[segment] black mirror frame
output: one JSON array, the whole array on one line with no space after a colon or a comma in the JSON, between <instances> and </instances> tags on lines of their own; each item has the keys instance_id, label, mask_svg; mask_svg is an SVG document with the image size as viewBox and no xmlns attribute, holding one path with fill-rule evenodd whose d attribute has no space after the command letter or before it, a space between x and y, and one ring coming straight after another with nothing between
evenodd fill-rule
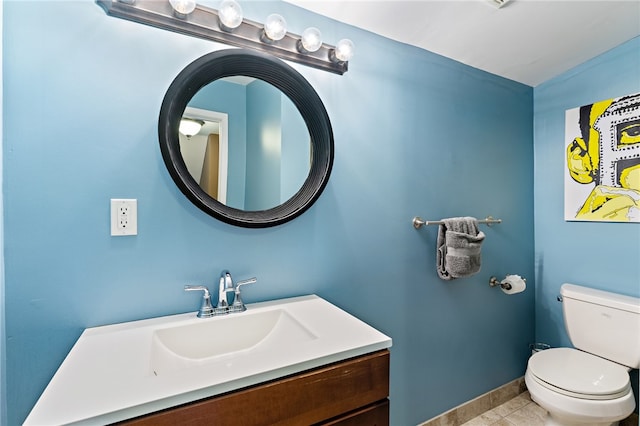
<instances>
[{"instance_id":1,"label":"black mirror frame","mask_svg":"<svg viewBox=\"0 0 640 426\"><path fill-rule=\"evenodd\" d=\"M229 224L249 228L264 228L278 225L290 221L309 209L322 193L328 181L332 169L334 157L334 142L331 124L323 103L314 89L300 73L279 59L262 53L241 49L226 49L207 54L194 61L181 71L171 84L163 100L158 123L159 140L162 156L169 173L178 187L189 200L206 213ZM309 174L300 190L284 203L271 209L258 211L244 211L224 205L206 193L189 173L180 151L178 127L185 109L192 98L201 88L215 80L236 75L241 75L260 79L276 87L289 97L301 114L307 126L311 141L311 165Z\"/></svg>"}]
</instances>

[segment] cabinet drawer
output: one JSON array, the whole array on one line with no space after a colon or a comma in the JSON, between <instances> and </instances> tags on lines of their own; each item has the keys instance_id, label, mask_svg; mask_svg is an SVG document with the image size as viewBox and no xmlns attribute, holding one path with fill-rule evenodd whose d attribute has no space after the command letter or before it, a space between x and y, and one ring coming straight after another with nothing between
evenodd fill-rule
<instances>
[{"instance_id":1,"label":"cabinet drawer","mask_svg":"<svg viewBox=\"0 0 640 426\"><path fill-rule=\"evenodd\" d=\"M384 400L356 411L319 424L316 426L389 426L389 399Z\"/></svg>"},{"instance_id":2,"label":"cabinet drawer","mask_svg":"<svg viewBox=\"0 0 640 426\"><path fill-rule=\"evenodd\" d=\"M120 423L124 425L147 425L151 426L172 425L192 425L213 424L217 426L298 425L308 425L317 424L357 410L363 410L362 415L384 415L384 407L366 407L375 403L386 404L386 416L388 421L389 366L389 350L383 350L378 352L347 360L222 395L209 398L133 419ZM339 423L324 423L330 425L354 425L366 423Z\"/></svg>"}]
</instances>

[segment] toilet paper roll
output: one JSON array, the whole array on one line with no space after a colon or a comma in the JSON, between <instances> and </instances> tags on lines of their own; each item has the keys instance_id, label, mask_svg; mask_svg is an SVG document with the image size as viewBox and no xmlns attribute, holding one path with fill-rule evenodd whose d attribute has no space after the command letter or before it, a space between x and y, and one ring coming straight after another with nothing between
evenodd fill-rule
<instances>
[{"instance_id":1,"label":"toilet paper roll","mask_svg":"<svg viewBox=\"0 0 640 426\"><path fill-rule=\"evenodd\" d=\"M526 284L525 279L518 275L507 275L501 282L501 288L504 293L509 294L514 294L522 292L526 289Z\"/></svg>"}]
</instances>

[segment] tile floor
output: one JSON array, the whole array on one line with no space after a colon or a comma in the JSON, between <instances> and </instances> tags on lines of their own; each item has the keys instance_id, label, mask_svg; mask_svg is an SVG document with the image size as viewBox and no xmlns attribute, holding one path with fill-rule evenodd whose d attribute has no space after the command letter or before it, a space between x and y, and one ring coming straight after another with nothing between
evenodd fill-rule
<instances>
[{"instance_id":1,"label":"tile floor","mask_svg":"<svg viewBox=\"0 0 640 426\"><path fill-rule=\"evenodd\" d=\"M546 415L546 411L531 400L529 393L525 391L514 398L462 424L462 426L486 426L490 425L497 426L543 426Z\"/></svg>"},{"instance_id":2,"label":"tile floor","mask_svg":"<svg viewBox=\"0 0 640 426\"><path fill-rule=\"evenodd\" d=\"M543 426L546 415L546 411L531 400L529 393L526 391L512 399L462 424L461 426ZM626 419L620 421L620 426L631 426L640 425L638 418L638 414L635 413Z\"/></svg>"},{"instance_id":3,"label":"tile floor","mask_svg":"<svg viewBox=\"0 0 640 426\"><path fill-rule=\"evenodd\" d=\"M546 410L533 402L526 388L523 376L456 407L429 420L420 424L420 426L543 426L546 418ZM633 413L630 417L621 421L619 426L640 426L640 422L637 413Z\"/></svg>"}]
</instances>

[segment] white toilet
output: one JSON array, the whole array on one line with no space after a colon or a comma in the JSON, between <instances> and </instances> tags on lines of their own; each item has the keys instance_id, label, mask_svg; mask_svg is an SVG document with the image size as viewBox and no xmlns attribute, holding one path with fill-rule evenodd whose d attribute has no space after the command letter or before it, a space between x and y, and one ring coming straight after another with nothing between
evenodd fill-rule
<instances>
[{"instance_id":1,"label":"white toilet","mask_svg":"<svg viewBox=\"0 0 640 426\"><path fill-rule=\"evenodd\" d=\"M605 426L614 425L631 414L635 407L635 398L630 385L629 370L640 367L640 299L570 284L562 284L561 291L565 327L574 348L557 348L540 351L531 356L525 376L525 382L533 400L549 412L544 425L551 426L580 425Z\"/></svg>"}]
</instances>

